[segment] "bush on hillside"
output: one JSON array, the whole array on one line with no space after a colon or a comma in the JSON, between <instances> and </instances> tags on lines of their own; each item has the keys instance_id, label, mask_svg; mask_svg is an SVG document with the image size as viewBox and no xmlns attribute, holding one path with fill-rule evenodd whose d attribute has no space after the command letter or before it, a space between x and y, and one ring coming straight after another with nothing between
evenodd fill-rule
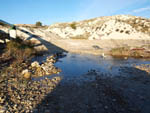
<instances>
[{"instance_id":1,"label":"bush on hillside","mask_svg":"<svg viewBox=\"0 0 150 113\"><path fill-rule=\"evenodd\" d=\"M72 23L71 25L70 23L70 27L75 30L76 28L76 23Z\"/></svg>"},{"instance_id":2,"label":"bush on hillside","mask_svg":"<svg viewBox=\"0 0 150 113\"><path fill-rule=\"evenodd\" d=\"M42 24L39 20L37 23L36 21L36 25L37 27L42 26Z\"/></svg>"}]
</instances>

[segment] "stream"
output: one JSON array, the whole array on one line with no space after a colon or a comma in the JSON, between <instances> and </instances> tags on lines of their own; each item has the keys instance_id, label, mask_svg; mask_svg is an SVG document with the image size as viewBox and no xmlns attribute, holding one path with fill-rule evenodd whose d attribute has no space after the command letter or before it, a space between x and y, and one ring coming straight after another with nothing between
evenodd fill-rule
<instances>
[{"instance_id":1,"label":"stream","mask_svg":"<svg viewBox=\"0 0 150 113\"><path fill-rule=\"evenodd\" d=\"M59 75L69 78L70 77L77 77L86 74L91 71L95 71L101 73L102 73L107 76L117 76L121 75L121 71L120 70L125 67L132 68L136 65L146 64L150 64L150 60L146 59L138 59L130 58L126 59L120 58L114 58L110 56L108 56L104 58L102 56L98 56L86 54L80 54L68 53L64 53L63 57L62 58L60 57L58 61L54 65L62 70ZM44 61L48 55L46 55L44 56L35 58L34 60L36 60L40 62Z\"/></svg>"}]
</instances>

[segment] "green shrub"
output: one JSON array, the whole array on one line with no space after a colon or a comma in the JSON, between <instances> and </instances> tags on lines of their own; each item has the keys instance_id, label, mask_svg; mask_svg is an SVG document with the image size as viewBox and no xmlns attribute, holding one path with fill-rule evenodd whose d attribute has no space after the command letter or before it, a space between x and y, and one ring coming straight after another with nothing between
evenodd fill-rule
<instances>
[{"instance_id":1,"label":"green shrub","mask_svg":"<svg viewBox=\"0 0 150 113\"><path fill-rule=\"evenodd\" d=\"M36 25L37 27L42 26L42 24L39 20L37 23L36 21Z\"/></svg>"},{"instance_id":2,"label":"green shrub","mask_svg":"<svg viewBox=\"0 0 150 113\"><path fill-rule=\"evenodd\" d=\"M70 23L70 27L75 30L76 28L76 23L75 22L71 24Z\"/></svg>"}]
</instances>

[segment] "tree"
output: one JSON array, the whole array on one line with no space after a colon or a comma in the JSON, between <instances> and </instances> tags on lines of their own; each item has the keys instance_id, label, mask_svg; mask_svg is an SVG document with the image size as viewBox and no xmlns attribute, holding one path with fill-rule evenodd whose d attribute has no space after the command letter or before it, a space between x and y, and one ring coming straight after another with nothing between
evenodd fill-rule
<instances>
[{"instance_id":1,"label":"tree","mask_svg":"<svg viewBox=\"0 0 150 113\"><path fill-rule=\"evenodd\" d=\"M36 21L36 26L42 26L42 24L39 20L37 23Z\"/></svg>"}]
</instances>

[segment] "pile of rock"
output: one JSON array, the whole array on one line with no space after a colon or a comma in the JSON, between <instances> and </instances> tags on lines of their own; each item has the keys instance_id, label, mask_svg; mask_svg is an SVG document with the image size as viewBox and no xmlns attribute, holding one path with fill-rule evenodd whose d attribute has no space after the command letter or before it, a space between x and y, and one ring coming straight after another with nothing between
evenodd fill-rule
<instances>
[{"instance_id":1,"label":"pile of rock","mask_svg":"<svg viewBox=\"0 0 150 113\"><path fill-rule=\"evenodd\" d=\"M41 64L38 63L40 62L34 61L35 62L31 63L31 67L30 65L29 68L22 71L22 75L25 76L23 77L28 79L32 77L30 76L34 77L45 76L45 75L58 74L61 70L54 66L54 64L56 61L57 60L55 56L53 55L49 57L48 57L45 62L44 62Z\"/></svg>"},{"instance_id":2,"label":"pile of rock","mask_svg":"<svg viewBox=\"0 0 150 113\"><path fill-rule=\"evenodd\" d=\"M150 73L150 64L141 64L143 65L138 65L134 67L138 69L140 70L147 71L145 72Z\"/></svg>"}]
</instances>

